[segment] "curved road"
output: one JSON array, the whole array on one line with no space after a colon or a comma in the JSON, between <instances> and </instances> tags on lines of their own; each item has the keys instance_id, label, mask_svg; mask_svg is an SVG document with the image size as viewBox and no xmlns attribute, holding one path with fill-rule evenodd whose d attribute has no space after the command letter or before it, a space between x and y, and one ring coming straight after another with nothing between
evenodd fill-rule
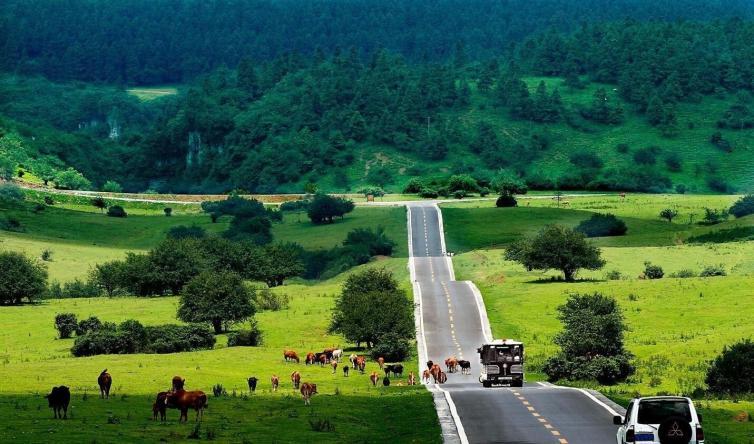
<instances>
[{"instance_id":1,"label":"curved road","mask_svg":"<svg viewBox=\"0 0 754 444\"><path fill-rule=\"evenodd\" d=\"M455 280L450 258L444 255L444 240L442 232L442 218L438 207L432 203L417 202L408 204L410 263L418 307L420 360L430 359L441 364L449 355L472 361L472 375L449 374L448 382L442 386L430 385L433 391L442 391L448 401L458 433L461 442L484 443L579 443L590 444L615 442L616 427L612 425L613 410L608 401L599 395L580 390L554 386L546 383L527 383L521 388L483 388L478 381L480 370L476 349L491 336L481 297L473 284ZM453 441L452 437L445 433L446 441Z\"/></svg>"}]
</instances>

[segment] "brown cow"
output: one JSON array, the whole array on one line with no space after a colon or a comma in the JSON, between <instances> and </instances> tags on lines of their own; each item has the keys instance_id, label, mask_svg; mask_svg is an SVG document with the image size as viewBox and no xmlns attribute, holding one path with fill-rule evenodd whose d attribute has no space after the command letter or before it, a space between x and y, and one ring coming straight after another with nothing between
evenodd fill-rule
<instances>
[{"instance_id":1,"label":"brown cow","mask_svg":"<svg viewBox=\"0 0 754 444\"><path fill-rule=\"evenodd\" d=\"M352 353L349 357L349 362L350 360L353 369L356 369L357 367L356 361L357 359L357 355L353 354Z\"/></svg>"},{"instance_id":2,"label":"brown cow","mask_svg":"<svg viewBox=\"0 0 754 444\"><path fill-rule=\"evenodd\" d=\"M68 387L64 386L60 386L58 387L53 387L50 394L46 395L45 398L47 398L49 407L53 409L55 418L67 419L67 410L70 403L70 392ZM61 410L64 414L60 415Z\"/></svg>"},{"instance_id":3,"label":"brown cow","mask_svg":"<svg viewBox=\"0 0 754 444\"><path fill-rule=\"evenodd\" d=\"M439 365L437 364L433 364L432 368L430 370L430 374L431 374L433 378L435 383L439 382L438 381L439 375L441 373L441 369Z\"/></svg>"},{"instance_id":4,"label":"brown cow","mask_svg":"<svg viewBox=\"0 0 754 444\"><path fill-rule=\"evenodd\" d=\"M185 379L184 379L179 376L174 376L172 379L172 391L177 392L175 391L183 390L185 383Z\"/></svg>"},{"instance_id":5,"label":"brown cow","mask_svg":"<svg viewBox=\"0 0 754 444\"><path fill-rule=\"evenodd\" d=\"M416 377L413 371L409 373L408 380L408 385L416 385Z\"/></svg>"},{"instance_id":6,"label":"brown cow","mask_svg":"<svg viewBox=\"0 0 754 444\"><path fill-rule=\"evenodd\" d=\"M359 370L362 375L364 373L366 360L365 356L361 355L358 355L356 359L356 366Z\"/></svg>"},{"instance_id":7,"label":"brown cow","mask_svg":"<svg viewBox=\"0 0 754 444\"><path fill-rule=\"evenodd\" d=\"M380 357L382 356L378 357L377 362L381 370L382 368L383 370L385 359L384 361L384 357Z\"/></svg>"},{"instance_id":8,"label":"brown cow","mask_svg":"<svg viewBox=\"0 0 754 444\"><path fill-rule=\"evenodd\" d=\"M324 353L318 354L317 359L317 360L320 366L324 366L325 364L329 362L329 361L326 354Z\"/></svg>"},{"instance_id":9,"label":"brown cow","mask_svg":"<svg viewBox=\"0 0 754 444\"><path fill-rule=\"evenodd\" d=\"M375 387L379 379L379 375L378 374L376 371L373 371L370 376L370 380L372 383Z\"/></svg>"},{"instance_id":10,"label":"brown cow","mask_svg":"<svg viewBox=\"0 0 754 444\"><path fill-rule=\"evenodd\" d=\"M157 420L158 415L159 413L161 423L166 420L166 397L169 392L159 392L154 403L152 407L153 415L153 420Z\"/></svg>"},{"instance_id":11,"label":"brown cow","mask_svg":"<svg viewBox=\"0 0 754 444\"><path fill-rule=\"evenodd\" d=\"M300 391L305 402L305 405L310 405L310 399L312 395L317 394L317 385L305 382L301 386Z\"/></svg>"},{"instance_id":12,"label":"brown cow","mask_svg":"<svg viewBox=\"0 0 754 444\"><path fill-rule=\"evenodd\" d=\"M301 376L300 372L296 371L293 371L291 375L291 380L295 389L298 389L300 384Z\"/></svg>"},{"instance_id":13,"label":"brown cow","mask_svg":"<svg viewBox=\"0 0 754 444\"><path fill-rule=\"evenodd\" d=\"M315 354L312 352L308 352L306 356L305 363L307 365L313 365L315 362Z\"/></svg>"},{"instance_id":14,"label":"brown cow","mask_svg":"<svg viewBox=\"0 0 754 444\"><path fill-rule=\"evenodd\" d=\"M422 374L422 382L425 383L429 383L430 379L430 371L426 369L425 369Z\"/></svg>"},{"instance_id":15,"label":"brown cow","mask_svg":"<svg viewBox=\"0 0 754 444\"><path fill-rule=\"evenodd\" d=\"M289 362L293 361L297 363L301 362L296 352L292 350L284 350L284 361Z\"/></svg>"},{"instance_id":16,"label":"brown cow","mask_svg":"<svg viewBox=\"0 0 754 444\"><path fill-rule=\"evenodd\" d=\"M271 383L273 391L277 391L279 384L279 377L276 375L272 375L271 379Z\"/></svg>"},{"instance_id":17,"label":"brown cow","mask_svg":"<svg viewBox=\"0 0 754 444\"><path fill-rule=\"evenodd\" d=\"M101 372L98 378L98 383L100 390L102 399L107 398L109 399L109 394L112 383L112 379L111 375L107 372L107 368Z\"/></svg>"},{"instance_id":18,"label":"brown cow","mask_svg":"<svg viewBox=\"0 0 754 444\"><path fill-rule=\"evenodd\" d=\"M330 366L331 364L332 369L332 373L335 374L337 370L338 363L337 360L332 360Z\"/></svg>"},{"instance_id":19,"label":"brown cow","mask_svg":"<svg viewBox=\"0 0 754 444\"><path fill-rule=\"evenodd\" d=\"M206 394L202 391L193 391L179 390L179 391L168 393L165 399L165 405L169 408L179 409L181 412L179 422L187 422L187 413L189 408L196 410L196 421L200 421L203 417L203 410L208 407L207 398Z\"/></svg>"},{"instance_id":20,"label":"brown cow","mask_svg":"<svg viewBox=\"0 0 754 444\"><path fill-rule=\"evenodd\" d=\"M445 372L440 371L439 375L437 379L437 382L441 384L445 383L447 380L447 376Z\"/></svg>"}]
</instances>

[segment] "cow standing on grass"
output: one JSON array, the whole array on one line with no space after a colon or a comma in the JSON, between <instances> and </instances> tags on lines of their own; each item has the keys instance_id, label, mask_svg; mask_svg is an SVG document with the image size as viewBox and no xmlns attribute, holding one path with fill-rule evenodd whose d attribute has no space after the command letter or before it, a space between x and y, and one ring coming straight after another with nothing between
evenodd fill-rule
<instances>
[{"instance_id":1,"label":"cow standing on grass","mask_svg":"<svg viewBox=\"0 0 754 444\"><path fill-rule=\"evenodd\" d=\"M175 392L181 390L183 390L185 383L185 379L180 377L181 376L174 376L172 379L172 391Z\"/></svg>"},{"instance_id":2,"label":"cow standing on grass","mask_svg":"<svg viewBox=\"0 0 754 444\"><path fill-rule=\"evenodd\" d=\"M53 387L50 394L46 395L49 407L53 409L55 419L67 419L67 412L70 402L70 389L66 386L61 386L57 387Z\"/></svg>"},{"instance_id":3,"label":"cow standing on grass","mask_svg":"<svg viewBox=\"0 0 754 444\"><path fill-rule=\"evenodd\" d=\"M202 391L192 391L180 390L175 392L171 392L166 395L165 404L168 408L172 408L179 409L181 413L179 422L187 422L187 414L189 408L196 410L196 421L200 421L203 417L203 410L208 407L207 398L206 394Z\"/></svg>"},{"instance_id":4,"label":"cow standing on grass","mask_svg":"<svg viewBox=\"0 0 754 444\"><path fill-rule=\"evenodd\" d=\"M152 407L153 413L153 420L157 420L158 415L159 413L160 421L162 422L166 421L166 399L168 392L159 392L154 403Z\"/></svg>"},{"instance_id":5,"label":"cow standing on grass","mask_svg":"<svg viewBox=\"0 0 754 444\"><path fill-rule=\"evenodd\" d=\"M253 393L255 392L258 381L258 378L254 377L250 377L247 381L250 392Z\"/></svg>"},{"instance_id":6,"label":"cow standing on grass","mask_svg":"<svg viewBox=\"0 0 754 444\"><path fill-rule=\"evenodd\" d=\"M297 371L293 371L291 375L291 380L293 384L294 389L299 389L301 378L301 373Z\"/></svg>"},{"instance_id":7,"label":"cow standing on grass","mask_svg":"<svg viewBox=\"0 0 754 444\"><path fill-rule=\"evenodd\" d=\"M273 391L277 391L279 384L279 378L277 375L273 375L271 378L271 384Z\"/></svg>"},{"instance_id":8,"label":"cow standing on grass","mask_svg":"<svg viewBox=\"0 0 754 444\"><path fill-rule=\"evenodd\" d=\"M379 379L379 376L377 372L375 371L373 371L370 376L370 380L373 386L377 386L376 385Z\"/></svg>"},{"instance_id":9,"label":"cow standing on grass","mask_svg":"<svg viewBox=\"0 0 754 444\"><path fill-rule=\"evenodd\" d=\"M284 361L287 362L295 362L299 364L300 360L296 352L292 350L284 350Z\"/></svg>"},{"instance_id":10,"label":"cow standing on grass","mask_svg":"<svg viewBox=\"0 0 754 444\"><path fill-rule=\"evenodd\" d=\"M301 386L300 391L304 400L305 405L310 405L310 399L313 395L318 393L317 390L317 385L305 382Z\"/></svg>"},{"instance_id":11,"label":"cow standing on grass","mask_svg":"<svg viewBox=\"0 0 754 444\"><path fill-rule=\"evenodd\" d=\"M98 383L100 390L102 399L109 398L109 394L112 383L112 379L111 375L107 371L105 368L101 373L98 378Z\"/></svg>"}]
</instances>

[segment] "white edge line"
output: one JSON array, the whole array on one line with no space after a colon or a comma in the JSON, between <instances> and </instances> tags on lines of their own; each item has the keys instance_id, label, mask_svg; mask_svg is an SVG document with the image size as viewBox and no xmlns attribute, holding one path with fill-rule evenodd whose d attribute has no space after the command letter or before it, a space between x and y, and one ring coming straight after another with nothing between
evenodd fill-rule
<instances>
[{"instance_id":1,"label":"white edge line","mask_svg":"<svg viewBox=\"0 0 754 444\"><path fill-rule=\"evenodd\" d=\"M437 213L438 223L440 233L440 237L442 254L445 255L445 258L449 272L449 277L451 281L456 281L454 269L450 256L447 255L447 250L444 235L444 227L442 213L437 203L434 203L433 206Z\"/></svg>"},{"instance_id":2,"label":"white edge line","mask_svg":"<svg viewBox=\"0 0 754 444\"><path fill-rule=\"evenodd\" d=\"M414 313L415 317L415 323L419 325L417 345L418 353L420 358L418 364L418 374L421 379L423 362L427 362L426 342L424 330L422 298L420 286L416 279L415 265L413 253L412 228L411 221L411 208L407 204L407 223L408 235L409 257L409 265L410 277L412 281L415 307ZM443 389L436 384L425 384L429 390L438 390L443 393L449 406L452 418L455 424L457 433L462 444L468 444L469 442L467 437L456 407L449 392ZM445 238L441 231L441 239Z\"/></svg>"},{"instance_id":3,"label":"white edge line","mask_svg":"<svg viewBox=\"0 0 754 444\"><path fill-rule=\"evenodd\" d=\"M612 415L615 416L625 416L620 413L616 411L611 407L600 400L587 390L580 388L563 386L557 385L547 382L538 382L539 385L550 388L565 390L571 390L580 392L594 402L600 406Z\"/></svg>"},{"instance_id":4,"label":"white edge line","mask_svg":"<svg viewBox=\"0 0 754 444\"><path fill-rule=\"evenodd\" d=\"M479 312L480 319L482 326L482 331L484 335L487 342L493 342L493 337L488 317L483 298L480 291L476 285L471 281L465 281L474 296L477 308Z\"/></svg>"}]
</instances>

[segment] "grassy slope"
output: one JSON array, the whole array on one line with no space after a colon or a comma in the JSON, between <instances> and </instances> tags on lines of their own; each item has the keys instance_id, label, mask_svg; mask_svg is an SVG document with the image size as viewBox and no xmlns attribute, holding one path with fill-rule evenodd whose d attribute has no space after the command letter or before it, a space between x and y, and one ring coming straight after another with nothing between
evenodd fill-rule
<instances>
[{"instance_id":1,"label":"grassy slope","mask_svg":"<svg viewBox=\"0 0 754 444\"><path fill-rule=\"evenodd\" d=\"M550 208L550 200L531 200L530 206L516 209L465 208L459 203L443 209L449 247L465 252L454 259L458 279L472 279L482 289L494 334L503 337L514 337L527 343L529 362L536 367L558 350L551 341L561 327L556 309L573 292L589 293L599 291L616 297L624 311L629 331L626 336L627 348L637 356L637 374L628 381L606 390L614 396L627 397L637 393L645 394L689 392L704 386L705 362L717 355L725 345L754 335L754 325L749 321L754 311L749 289L754 273L754 242L695 245L676 244L691 233L712 229L707 227L689 226L686 214L699 214L703 207L724 208L733 198L726 196L629 196L626 203L616 196L569 198L571 209ZM607 265L602 271L580 273L584 281L573 283L549 282L557 273L528 272L516 263L503 261L503 249L480 249L487 245L502 245L521 235L534 232L546 223L557 222L574 225L588 216L587 210L617 213L626 218L630 230L625 237L594 240L602 246ZM753 411L754 402L704 401L707 426L717 442L747 442L754 437L752 423L734 421L733 417L741 411ZM651 281L637 279L646 260L661 265L667 274L688 268L697 272L705 265L724 264L729 273L726 277L681 279L667 278ZM661 207L678 206L683 223L668 224L655 218ZM626 278L618 281L605 281L603 277L606 270L620 270ZM754 218L745 218L722 225L754 224Z\"/></svg>"}]
</instances>

